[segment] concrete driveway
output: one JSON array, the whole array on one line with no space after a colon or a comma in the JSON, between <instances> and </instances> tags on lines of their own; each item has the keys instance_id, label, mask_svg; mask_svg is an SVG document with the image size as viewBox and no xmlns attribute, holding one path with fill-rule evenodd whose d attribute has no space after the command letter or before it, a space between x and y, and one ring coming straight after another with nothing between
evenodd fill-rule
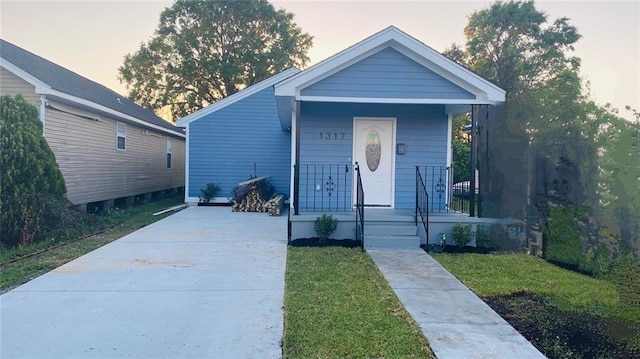
<instances>
[{"instance_id":1,"label":"concrete driveway","mask_svg":"<svg viewBox=\"0 0 640 359\"><path fill-rule=\"evenodd\" d=\"M0 358L108 358L123 357L146 358L281 358L280 340L283 332L283 316L284 274L286 262L286 217L270 217L266 214L234 213L227 207L190 207L86 255L1 296L1 327Z\"/></svg>"}]
</instances>

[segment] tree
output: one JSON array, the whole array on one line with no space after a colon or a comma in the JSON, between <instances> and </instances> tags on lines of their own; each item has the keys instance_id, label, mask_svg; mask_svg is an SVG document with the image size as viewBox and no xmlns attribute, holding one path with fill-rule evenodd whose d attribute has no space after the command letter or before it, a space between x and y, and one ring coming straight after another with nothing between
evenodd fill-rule
<instances>
[{"instance_id":1,"label":"tree","mask_svg":"<svg viewBox=\"0 0 640 359\"><path fill-rule=\"evenodd\" d=\"M471 150L469 136L464 130L465 126L470 125L470 117L467 115L459 115L453 118L453 132L452 141L453 163L452 162L454 177L454 183L470 180L470 174Z\"/></svg>"},{"instance_id":2,"label":"tree","mask_svg":"<svg viewBox=\"0 0 640 359\"><path fill-rule=\"evenodd\" d=\"M64 207L66 186L53 154L42 134L42 126L39 120L37 109L24 100L20 94L14 98L10 96L0 96L0 171L2 175L0 179L0 235L2 246L29 245L40 235L56 225L60 214L60 204Z\"/></svg>"},{"instance_id":3,"label":"tree","mask_svg":"<svg viewBox=\"0 0 640 359\"><path fill-rule=\"evenodd\" d=\"M307 52L312 44L312 37L301 30L293 21L293 15L281 9L277 10L265 0L229 1L189 0L177 0L173 5L162 12L159 26L150 40L142 45L136 53L126 55L123 64L119 69L119 81L127 84L129 97L142 106L158 112L169 108L173 119L184 116L288 68L305 66L308 61Z\"/></svg>"},{"instance_id":4,"label":"tree","mask_svg":"<svg viewBox=\"0 0 640 359\"><path fill-rule=\"evenodd\" d=\"M599 129L597 138L599 157L599 166L598 191L600 195L600 218L607 226L616 227L614 232L619 235L623 245L628 248L640 247L640 115L633 109L634 123L619 117L618 111L607 106L601 108L592 103L590 105L593 117L598 119Z\"/></svg>"},{"instance_id":5,"label":"tree","mask_svg":"<svg viewBox=\"0 0 640 359\"><path fill-rule=\"evenodd\" d=\"M546 15L535 8L533 1L498 1L487 8L471 14L464 32L467 40L464 46L453 45L445 54L495 83L507 91L507 101L498 111L498 120L494 123L481 125L491 131L489 144L480 144L480 148L489 150L479 153L480 162L493 164L491 170L480 171L480 186L496 185L491 188L481 188L488 201L494 202L495 212L485 214L523 217L527 211L526 206L532 200L526 196L532 180L531 169L538 156L548 156L551 149L556 152L552 157L559 157L564 149L559 138L572 138L567 125L578 121L577 114L567 110L565 105L577 102L580 98L579 59L569 55L574 43L580 38L576 28L570 25L567 18L560 18L548 24ZM540 154L537 149L545 149Z\"/></svg>"}]
</instances>

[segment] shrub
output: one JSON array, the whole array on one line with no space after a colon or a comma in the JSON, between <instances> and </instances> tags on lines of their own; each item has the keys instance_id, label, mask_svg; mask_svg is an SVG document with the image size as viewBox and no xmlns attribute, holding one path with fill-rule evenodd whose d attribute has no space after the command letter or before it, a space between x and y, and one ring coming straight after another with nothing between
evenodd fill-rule
<instances>
[{"instance_id":1,"label":"shrub","mask_svg":"<svg viewBox=\"0 0 640 359\"><path fill-rule=\"evenodd\" d=\"M324 214L322 216L318 217L315 221L314 225L314 229L316 233L321 240L327 240L331 234L336 230L337 226L337 219L333 218L333 216Z\"/></svg>"},{"instance_id":2,"label":"shrub","mask_svg":"<svg viewBox=\"0 0 640 359\"><path fill-rule=\"evenodd\" d=\"M60 219L64 215L66 186L62 174L59 169L54 155L42 134L42 125L39 119L37 109L26 101L20 94L14 98L7 96L0 97L0 170L1 174L0 179L0 236L2 245L9 247L17 245L27 246L40 239L46 233L52 231L61 226Z\"/></svg>"},{"instance_id":3,"label":"shrub","mask_svg":"<svg viewBox=\"0 0 640 359\"><path fill-rule=\"evenodd\" d=\"M471 224L467 224L455 223L452 229L453 240L456 245L460 247L464 247L468 243L471 241L472 235Z\"/></svg>"},{"instance_id":4,"label":"shrub","mask_svg":"<svg viewBox=\"0 0 640 359\"><path fill-rule=\"evenodd\" d=\"M202 188L201 191L200 202L207 203L209 203L215 196L220 189L218 185L216 183L210 182L206 184L205 188Z\"/></svg>"},{"instance_id":5,"label":"shrub","mask_svg":"<svg viewBox=\"0 0 640 359\"><path fill-rule=\"evenodd\" d=\"M549 220L543 229L543 256L545 260L564 266L574 270L590 273L596 269L589 264L587 258L583 252L581 232L577 225L578 221L585 215L587 209L575 207L552 207L550 210L550 216Z\"/></svg>"},{"instance_id":6,"label":"shrub","mask_svg":"<svg viewBox=\"0 0 640 359\"><path fill-rule=\"evenodd\" d=\"M493 244L491 240L490 229L483 224L478 224L476 228L476 246L479 247L488 248L493 247Z\"/></svg>"}]
</instances>

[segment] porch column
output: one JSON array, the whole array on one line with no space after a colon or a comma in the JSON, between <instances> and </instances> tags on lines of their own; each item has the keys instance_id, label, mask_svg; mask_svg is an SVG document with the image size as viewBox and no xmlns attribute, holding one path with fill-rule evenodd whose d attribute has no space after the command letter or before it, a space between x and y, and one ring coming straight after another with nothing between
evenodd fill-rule
<instances>
[{"instance_id":1,"label":"porch column","mask_svg":"<svg viewBox=\"0 0 640 359\"><path fill-rule=\"evenodd\" d=\"M469 217L476 217L475 206L476 203L475 198L476 178L475 171L476 173L477 155L477 131L478 109L478 105L472 105L471 118L471 154L470 169L471 173L469 191Z\"/></svg>"},{"instance_id":2,"label":"porch column","mask_svg":"<svg viewBox=\"0 0 640 359\"><path fill-rule=\"evenodd\" d=\"M299 123L300 113L300 101L295 100L294 103L294 107L292 123L293 128L292 129L295 133L295 142L294 146L295 150L294 169L293 196L294 214L297 215L299 214L299 179L300 165L299 167L300 159L300 127Z\"/></svg>"}]
</instances>

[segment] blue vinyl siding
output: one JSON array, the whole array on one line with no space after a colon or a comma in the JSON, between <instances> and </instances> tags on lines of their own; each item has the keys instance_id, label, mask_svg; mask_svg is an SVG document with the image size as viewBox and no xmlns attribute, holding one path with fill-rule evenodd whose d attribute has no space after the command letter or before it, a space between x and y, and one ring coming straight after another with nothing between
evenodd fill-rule
<instances>
[{"instance_id":1,"label":"blue vinyl siding","mask_svg":"<svg viewBox=\"0 0 640 359\"><path fill-rule=\"evenodd\" d=\"M270 176L269 180L277 192L289 194L290 186L291 142L291 133L282 129L277 112L274 90L270 87L255 94L192 122L189 126L189 149L190 153L189 172L189 197L200 197L200 190L209 182L215 182L220 186L219 197L230 197L232 189L240 182L245 180L254 174L254 162L257 168L256 176Z\"/></svg>"},{"instance_id":2,"label":"blue vinyl siding","mask_svg":"<svg viewBox=\"0 0 640 359\"><path fill-rule=\"evenodd\" d=\"M447 116L442 105L400 105L366 104L316 103L303 103L301 112L300 139L300 158L301 168L322 168L314 165L323 164L347 165L352 163L353 139L353 117L396 117L396 143L405 143L407 151L405 155L396 155L395 201L394 208L413 208L415 204L415 166L446 166L447 148ZM303 179L314 174L301 173L300 194L300 204L302 209L313 201L317 204L327 199L323 186L329 175L326 171L321 175L315 174L316 184ZM346 180L345 193L351 198L352 180ZM314 190L317 184L322 185L320 191ZM335 178L335 171L330 174ZM332 136L327 139L326 134ZM344 131L345 137L341 138ZM428 182L428 188L432 188Z\"/></svg>"},{"instance_id":3,"label":"blue vinyl siding","mask_svg":"<svg viewBox=\"0 0 640 359\"><path fill-rule=\"evenodd\" d=\"M306 88L302 89L301 94L305 96L315 96L369 98L408 98L443 99L475 99L474 95L391 48L386 48Z\"/></svg>"}]
</instances>

